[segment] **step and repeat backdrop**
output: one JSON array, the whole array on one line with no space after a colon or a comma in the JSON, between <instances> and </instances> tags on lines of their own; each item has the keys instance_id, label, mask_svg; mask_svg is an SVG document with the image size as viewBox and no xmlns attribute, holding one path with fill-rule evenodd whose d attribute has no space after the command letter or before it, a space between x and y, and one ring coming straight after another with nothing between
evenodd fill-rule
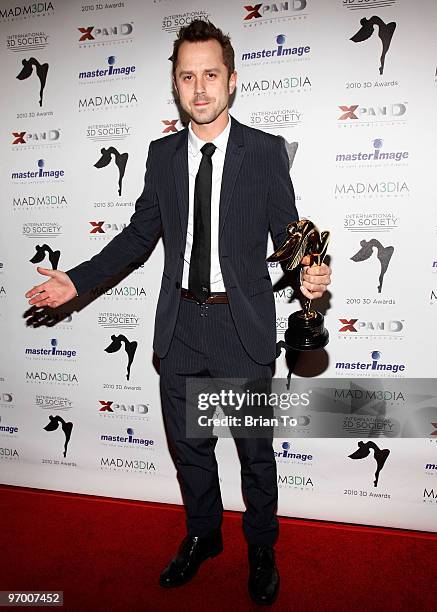
<instances>
[{"instance_id":1,"label":"step and repeat backdrop","mask_svg":"<svg viewBox=\"0 0 437 612\"><path fill-rule=\"evenodd\" d=\"M167 447L160 408L157 370L152 351L153 324L163 262L161 242L147 260L59 311L31 317L23 293L42 279L36 266L66 270L97 252L128 223L143 184L148 144L184 129L172 89L170 55L178 28L196 18L209 19L232 36L239 83L230 114L245 124L285 138L299 213L333 232L329 252L333 275L330 294L316 306L325 314L331 340L325 350L301 356L291 377L375 378L375 388L381 389L381 379L430 378L435 374L437 288L435 135L437 126L436 86L437 46L435 36L437 4L431 0L295 0L246 4L244 0L160 0L16 2L0 1L0 52L2 61L0 255L0 466L2 483L124 498L182 503L175 472ZM300 419L300 437L275 438L281 515L437 531L437 425L430 416L421 437L390 436L390 422L375 425L375 416L349 413L337 437L312 437L310 416ZM227 509L243 509L238 460L232 439L220 439L217 449L224 502ZM276 299L278 341L282 341L289 314L300 307L279 266L269 265ZM283 350L276 364L276 377L287 377L290 368ZM392 399L406 406L406 399L391 379Z\"/></svg>"}]
</instances>

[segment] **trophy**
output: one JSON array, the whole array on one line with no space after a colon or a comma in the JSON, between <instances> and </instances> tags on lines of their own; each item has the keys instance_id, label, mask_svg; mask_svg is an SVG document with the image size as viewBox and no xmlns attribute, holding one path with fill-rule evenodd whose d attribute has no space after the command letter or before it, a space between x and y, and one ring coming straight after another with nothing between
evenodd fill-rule
<instances>
[{"instance_id":1,"label":"trophy","mask_svg":"<svg viewBox=\"0 0 437 612\"><path fill-rule=\"evenodd\" d=\"M287 224L287 237L283 244L271 255L266 260L270 262L288 261L286 269L293 270L299 265L302 258L307 255L310 257L310 265L321 265L325 257L330 236L328 231L319 232L318 228L310 221L305 219ZM311 300L305 298L302 310L292 313L288 320L288 328L284 336L287 349L299 351L315 350L326 346L330 336L324 325L324 318L322 314L311 308Z\"/></svg>"}]
</instances>

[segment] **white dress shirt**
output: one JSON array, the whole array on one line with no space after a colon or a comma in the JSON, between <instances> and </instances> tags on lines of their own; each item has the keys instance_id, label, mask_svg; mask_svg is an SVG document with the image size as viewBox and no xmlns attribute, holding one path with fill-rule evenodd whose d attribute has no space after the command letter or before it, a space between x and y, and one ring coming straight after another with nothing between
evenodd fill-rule
<instances>
[{"instance_id":1,"label":"white dress shirt","mask_svg":"<svg viewBox=\"0 0 437 612\"><path fill-rule=\"evenodd\" d=\"M219 212L220 196L223 170L226 151L231 125L229 118L228 123L224 130L212 142L217 148L212 157L212 181L211 204L211 253L210 284L211 293L225 291L219 260L218 246ZM205 142L197 137L193 132L190 121L188 128L188 160L189 182L189 208L187 234L184 259L182 286L188 289L190 259L193 239L194 199L195 181L202 157L201 149Z\"/></svg>"}]
</instances>

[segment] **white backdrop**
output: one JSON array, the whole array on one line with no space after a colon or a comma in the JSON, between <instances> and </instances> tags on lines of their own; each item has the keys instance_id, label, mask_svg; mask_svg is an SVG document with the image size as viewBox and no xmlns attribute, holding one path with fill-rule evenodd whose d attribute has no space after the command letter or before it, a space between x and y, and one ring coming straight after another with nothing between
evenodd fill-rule
<instances>
[{"instance_id":1,"label":"white backdrop","mask_svg":"<svg viewBox=\"0 0 437 612\"><path fill-rule=\"evenodd\" d=\"M404 365L396 375L415 378L434 377L436 277L435 149L436 107L436 4L431 0L415 3L405 0L305 0L247 5L242 1L126 0L122 2L55 1L23 4L0 1L0 47L3 85L1 103L0 311L1 347L0 390L0 466L2 483L119 497L181 503L180 494L165 440L152 349L153 322L162 268L162 246L159 242L150 259L115 286L104 286L76 310L36 328L26 325L24 292L38 281L34 256L39 252L41 265L65 270L95 253L127 223L143 184L145 158L149 142L182 127L172 93L169 61L176 30L196 16L207 17L231 35L236 53L238 87L231 113L239 120L299 144L291 171L300 215L315 219L320 228L332 230L331 259L333 282L329 298L320 304L331 336L326 352L302 356L293 376L351 376L344 364L377 358L379 363ZM350 461L360 438L274 440L278 458L281 515L285 515L437 531L437 440L430 422L428 439L380 439L378 445L391 451L376 489L373 485L373 460ZM226 508L243 509L237 456L231 440L220 440L217 450ZM287 287L276 292L278 340L282 338L289 313L299 307ZM378 240L381 257L392 251L380 293L377 286L380 267L376 248L365 261L352 261L364 241ZM109 146L128 155L120 196L118 192L118 169L113 160L101 169L94 166ZM127 381L125 351L105 353L113 335L139 342ZM361 29L360 19L382 19L371 37L358 43L349 40ZM393 22L396 26L386 54L383 75L379 73L381 47ZM287 376L284 353L277 361L277 376ZM129 435L143 442L117 441L104 438ZM282 277L277 267L270 266L273 283ZM63 452L66 435L70 435L65 457ZM32 72L29 58L38 60ZM40 85L46 75L40 104Z\"/></svg>"}]
</instances>

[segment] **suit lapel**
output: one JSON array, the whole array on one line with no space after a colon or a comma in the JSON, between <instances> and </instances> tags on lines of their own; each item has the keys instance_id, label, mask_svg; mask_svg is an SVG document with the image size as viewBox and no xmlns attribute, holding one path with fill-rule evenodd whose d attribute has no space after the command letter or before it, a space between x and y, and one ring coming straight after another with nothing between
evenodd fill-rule
<instances>
[{"instance_id":1,"label":"suit lapel","mask_svg":"<svg viewBox=\"0 0 437 612\"><path fill-rule=\"evenodd\" d=\"M182 234L185 240L188 221L189 199L189 185L188 162L188 131L186 128L181 134L180 142L178 144L172 160L172 166L178 202L178 209L180 220Z\"/></svg>"},{"instance_id":2,"label":"suit lapel","mask_svg":"<svg viewBox=\"0 0 437 612\"><path fill-rule=\"evenodd\" d=\"M219 236L221 235L229 208L236 181L238 177L244 157L245 151L241 124L231 117L231 126L224 164L221 187L219 211Z\"/></svg>"}]
</instances>

